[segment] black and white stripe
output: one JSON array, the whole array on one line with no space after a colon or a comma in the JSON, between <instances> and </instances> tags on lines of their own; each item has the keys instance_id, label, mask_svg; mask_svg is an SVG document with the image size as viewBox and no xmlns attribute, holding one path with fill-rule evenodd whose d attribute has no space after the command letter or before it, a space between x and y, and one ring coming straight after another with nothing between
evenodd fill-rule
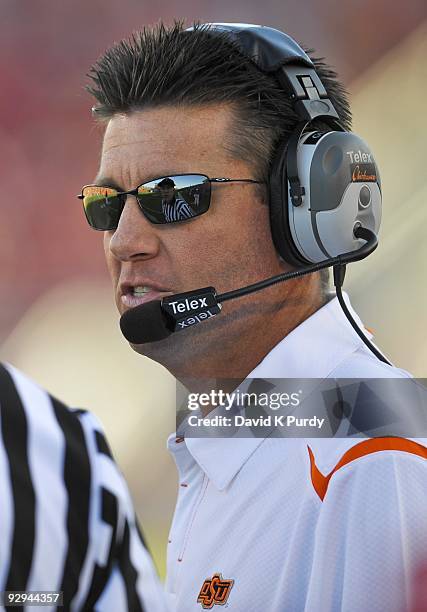
<instances>
[{"instance_id":1,"label":"black and white stripe","mask_svg":"<svg viewBox=\"0 0 427 612\"><path fill-rule=\"evenodd\" d=\"M166 222L170 223L192 218L194 215L194 213L186 201L176 196L173 201L169 202L165 200L162 201L162 211Z\"/></svg>"},{"instance_id":2,"label":"black and white stripe","mask_svg":"<svg viewBox=\"0 0 427 612\"><path fill-rule=\"evenodd\" d=\"M162 590L150 557L141 539L128 489L114 461L98 421L90 412L70 410L12 367L0 366L0 590L39 590L64 591L64 606L58 610L74 612L93 610L97 612L154 612L166 610ZM46 611L58 608L44 607Z\"/></svg>"}]
</instances>

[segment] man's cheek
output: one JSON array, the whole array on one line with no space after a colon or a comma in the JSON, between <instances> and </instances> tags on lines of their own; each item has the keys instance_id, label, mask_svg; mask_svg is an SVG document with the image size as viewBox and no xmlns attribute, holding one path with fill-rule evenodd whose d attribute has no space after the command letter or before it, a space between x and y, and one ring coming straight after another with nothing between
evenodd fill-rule
<instances>
[{"instance_id":1,"label":"man's cheek","mask_svg":"<svg viewBox=\"0 0 427 612\"><path fill-rule=\"evenodd\" d=\"M111 237L111 232L104 232L103 235L103 241L104 255L106 259L107 263L108 261L109 252L109 248Z\"/></svg>"},{"instance_id":2,"label":"man's cheek","mask_svg":"<svg viewBox=\"0 0 427 612\"><path fill-rule=\"evenodd\" d=\"M110 247L111 233L109 232L105 232L103 242L104 250L104 254L108 271L112 281L113 287L115 287L117 283L120 271L119 267L119 263L113 256L110 250L109 245Z\"/></svg>"}]
</instances>

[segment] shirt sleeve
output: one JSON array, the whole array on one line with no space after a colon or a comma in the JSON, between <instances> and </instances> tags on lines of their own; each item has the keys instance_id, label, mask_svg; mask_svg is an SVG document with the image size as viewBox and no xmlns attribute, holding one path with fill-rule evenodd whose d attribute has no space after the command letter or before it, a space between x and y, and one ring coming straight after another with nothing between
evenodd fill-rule
<instances>
[{"instance_id":1,"label":"shirt sleeve","mask_svg":"<svg viewBox=\"0 0 427 612\"><path fill-rule=\"evenodd\" d=\"M76 612L91 610L118 612L163 612L165 608L163 592L150 556L142 538L126 483L113 458L99 422L91 413L81 410L71 410L14 368L0 364L0 591L45 591L62 592L64 609ZM56 605L49 605L46 610L56 610Z\"/></svg>"},{"instance_id":2,"label":"shirt sleeve","mask_svg":"<svg viewBox=\"0 0 427 612\"><path fill-rule=\"evenodd\" d=\"M109 446L98 421L91 413L81 411L79 416L85 432L92 466L93 480L93 499L90 525L93 545L86 559L87 571L82 573L81 587L80 592L73 602L72 609L79 610L93 609L97 612L125 612L131 610L137 612L166 612L166 606L163 590L141 532L126 483L114 460Z\"/></svg>"},{"instance_id":3,"label":"shirt sleeve","mask_svg":"<svg viewBox=\"0 0 427 612\"><path fill-rule=\"evenodd\" d=\"M384 451L371 454L346 465L333 474L324 497L315 533L315 546L305 612L316 612L320 609L332 612L359 612L364 609L373 612L404 612L410 610L414 577L418 569L427 559L427 460L423 457L400 451Z\"/></svg>"}]
</instances>

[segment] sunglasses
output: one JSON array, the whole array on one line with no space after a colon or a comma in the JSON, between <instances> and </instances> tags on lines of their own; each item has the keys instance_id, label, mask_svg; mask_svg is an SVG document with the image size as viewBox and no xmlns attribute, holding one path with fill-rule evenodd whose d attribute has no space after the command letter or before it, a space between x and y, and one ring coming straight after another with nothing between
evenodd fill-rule
<instances>
[{"instance_id":1,"label":"sunglasses","mask_svg":"<svg viewBox=\"0 0 427 612\"><path fill-rule=\"evenodd\" d=\"M128 195L134 195L143 214L152 224L165 224L182 222L200 216L209 209L211 200L211 184L236 182L260 184L262 182L250 179L211 178L202 174L180 174L160 177L144 183L129 191L122 191L108 186L86 185L77 197L82 200L85 216L90 226L98 231L116 230Z\"/></svg>"}]
</instances>

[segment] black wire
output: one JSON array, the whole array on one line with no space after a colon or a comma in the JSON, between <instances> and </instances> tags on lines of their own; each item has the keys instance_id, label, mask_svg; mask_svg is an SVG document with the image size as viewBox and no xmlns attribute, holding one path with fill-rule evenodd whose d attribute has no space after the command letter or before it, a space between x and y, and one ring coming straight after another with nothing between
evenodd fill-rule
<instances>
[{"instance_id":1,"label":"black wire","mask_svg":"<svg viewBox=\"0 0 427 612\"><path fill-rule=\"evenodd\" d=\"M230 291L216 296L217 302L222 302L240 297L255 292L283 281L295 278L318 271L325 268L333 266L329 259L327 262L322 262L308 266L301 270L297 270L290 272L284 273L268 279L250 285L239 289Z\"/></svg>"},{"instance_id":2,"label":"black wire","mask_svg":"<svg viewBox=\"0 0 427 612\"><path fill-rule=\"evenodd\" d=\"M378 242L376 235L367 229L360 226L354 229L354 234L356 238L361 238L367 242L356 251L348 252L315 264L310 265L302 269L280 274L269 279L264 280L239 289L231 291L215 296L218 303L237 298L255 292L283 281L288 280L319 271L323 269L360 260L366 257L376 249Z\"/></svg>"},{"instance_id":3,"label":"black wire","mask_svg":"<svg viewBox=\"0 0 427 612\"><path fill-rule=\"evenodd\" d=\"M389 365L392 365L381 352L376 349L376 348L365 335L352 316L344 300L342 292L342 284L345 272L345 266L338 265L334 267L334 282L336 290L336 294L341 307L345 315L355 331L364 343L379 360Z\"/></svg>"}]
</instances>

